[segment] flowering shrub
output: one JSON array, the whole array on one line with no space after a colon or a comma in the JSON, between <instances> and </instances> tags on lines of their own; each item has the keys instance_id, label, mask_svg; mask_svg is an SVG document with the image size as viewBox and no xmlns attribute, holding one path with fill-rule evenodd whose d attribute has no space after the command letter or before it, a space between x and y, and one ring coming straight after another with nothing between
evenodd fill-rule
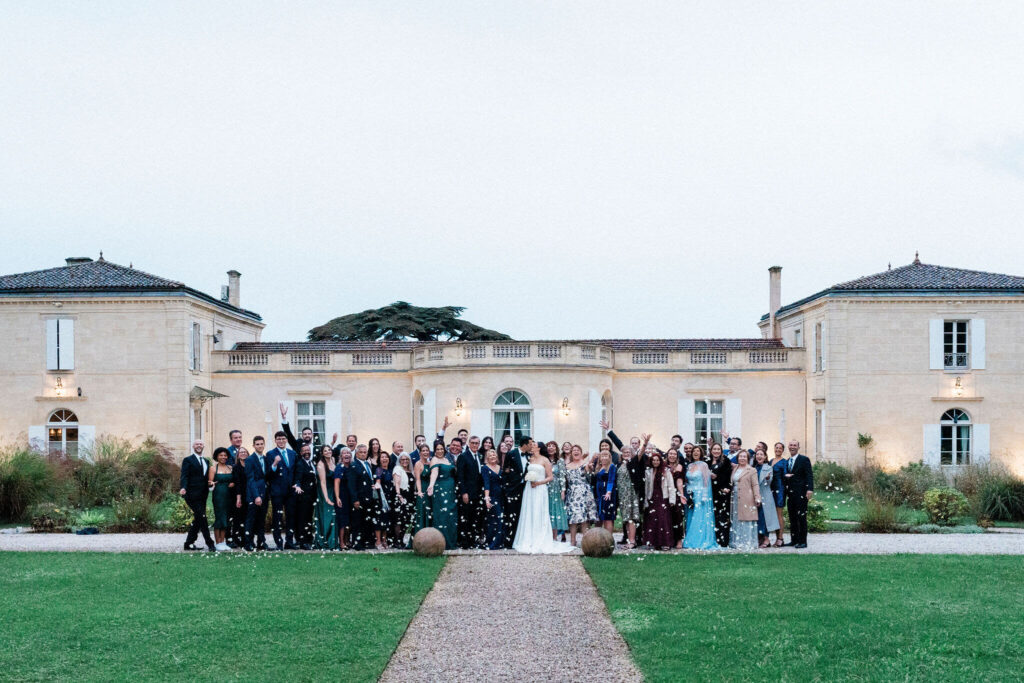
<instances>
[{"instance_id":1,"label":"flowering shrub","mask_svg":"<svg viewBox=\"0 0 1024 683\"><path fill-rule=\"evenodd\" d=\"M969 508L966 496L958 490L948 487L936 487L924 492L924 508L932 522L941 525L949 525L956 518L966 514Z\"/></svg>"},{"instance_id":2,"label":"flowering shrub","mask_svg":"<svg viewBox=\"0 0 1024 683\"><path fill-rule=\"evenodd\" d=\"M826 507L822 502L814 498L808 502L807 513L807 523L808 531L818 533L827 531L827 524L829 517Z\"/></svg>"}]
</instances>

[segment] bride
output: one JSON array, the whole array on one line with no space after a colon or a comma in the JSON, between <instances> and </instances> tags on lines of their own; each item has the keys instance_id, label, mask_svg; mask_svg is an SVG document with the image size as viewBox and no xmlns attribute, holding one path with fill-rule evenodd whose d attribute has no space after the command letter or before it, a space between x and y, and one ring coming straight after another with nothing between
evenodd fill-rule
<instances>
[{"instance_id":1,"label":"bride","mask_svg":"<svg viewBox=\"0 0 1024 683\"><path fill-rule=\"evenodd\" d=\"M570 544L553 540L548 501L548 484L553 481L553 472L550 460L540 452L537 442L531 442L532 453L525 474L526 487L524 491L518 525L512 546L518 552L536 554L554 554L568 552L575 548Z\"/></svg>"}]
</instances>

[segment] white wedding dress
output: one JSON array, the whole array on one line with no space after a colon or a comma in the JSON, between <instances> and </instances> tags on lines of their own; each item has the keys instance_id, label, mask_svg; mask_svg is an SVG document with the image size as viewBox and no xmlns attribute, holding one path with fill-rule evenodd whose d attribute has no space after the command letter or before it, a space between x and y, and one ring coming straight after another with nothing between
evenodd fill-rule
<instances>
[{"instance_id":1,"label":"white wedding dress","mask_svg":"<svg viewBox=\"0 0 1024 683\"><path fill-rule=\"evenodd\" d=\"M549 514L548 491L547 484L534 487L528 480L524 491L516 534L512 545L513 549L521 553L538 554L555 554L569 552L575 548L571 544L555 541L552 536L552 528ZM530 463L527 468L527 475L542 481L545 477L545 469L542 465Z\"/></svg>"}]
</instances>

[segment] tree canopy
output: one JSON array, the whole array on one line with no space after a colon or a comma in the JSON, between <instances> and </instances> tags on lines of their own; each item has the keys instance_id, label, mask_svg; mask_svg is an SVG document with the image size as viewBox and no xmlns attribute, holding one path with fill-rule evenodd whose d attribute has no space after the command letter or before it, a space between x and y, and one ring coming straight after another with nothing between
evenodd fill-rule
<instances>
[{"instance_id":1,"label":"tree canopy","mask_svg":"<svg viewBox=\"0 0 1024 683\"><path fill-rule=\"evenodd\" d=\"M383 307L337 317L309 331L308 341L486 341L511 339L508 335L481 327L461 318L464 307L453 306L435 307L419 307L400 301Z\"/></svg>"}]
</instances>

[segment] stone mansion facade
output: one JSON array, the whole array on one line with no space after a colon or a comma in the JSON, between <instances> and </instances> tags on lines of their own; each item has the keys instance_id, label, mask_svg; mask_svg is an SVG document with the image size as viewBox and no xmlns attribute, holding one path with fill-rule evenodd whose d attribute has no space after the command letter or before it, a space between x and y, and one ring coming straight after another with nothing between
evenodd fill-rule
<instances>
[{"instance_id":1,"label":"stone mansion facade","mask_svg":"<svg viewBox=\"0 0 1024 683\"><path fill-rule=\"evenodd\" d=\"M0 333L7 343L1 356L0 441L84 454L101 434L138 439L150 434L185 455L192 437L223 445L231 428L242 429L246 439L278 429L278 403L286 402L295 423L313 428L320 441L355 432L363 442L376 435L384 445L434 432L444 418L476 435L529 434L543 440L572 441L594 451L602 434L600 419L608 419L621 435L652 431L661 446L676 432L694 443L726 430L749 444L797 438L809 456L854 465L866 458L857 434L870 434L874 440L866 455L888 467L921 460L940 467L997 460L1024 474L1024 278L924 264L919 262L835 285L787 305L781 305L781 268L769 269L769 312L757 322L761 336L747 339L628 339L515 341L477 343L263 342L261 316L240 306L240 273L231 270L220 298L101 258L68 258L65 266L0 277Z\"/></svg>"}]
</instances>

